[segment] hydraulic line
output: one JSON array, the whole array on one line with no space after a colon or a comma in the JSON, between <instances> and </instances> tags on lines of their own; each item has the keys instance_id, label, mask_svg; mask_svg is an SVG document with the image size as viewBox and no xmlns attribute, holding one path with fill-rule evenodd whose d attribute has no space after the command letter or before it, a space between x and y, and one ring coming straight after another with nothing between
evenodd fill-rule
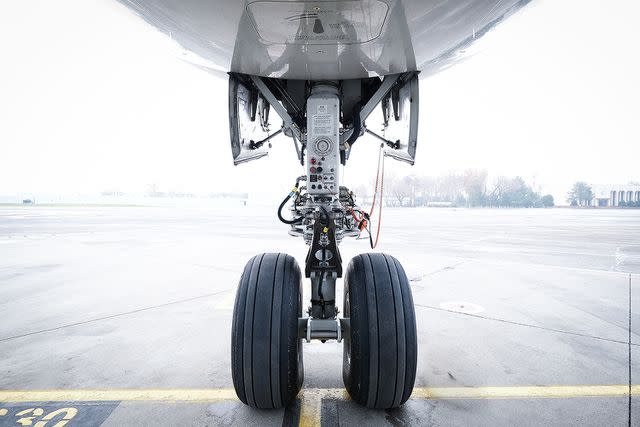
<instances>
[{"instance_id":1,"label":"hydraulic line","mask_svg":"<svg viewBox=\"0 0 640 427\"><path fill-rule=\"evenodd\" d=\"M383 201L384 179L384 172L385 162L383 150L385 145L381 145L380 147L374 192L371 208L369 213L351 208L350 212L353 218L357 223L360 230L366 229L369 235L370 247L375 250L379 241ZM374 241L371 229L371 217L373 217L376 205L378 201L378 219L375 239ZM356 204L351 197L351 199L352 206ZM360 217L356 216L356 212L360 213Z\"/></svg>"},{"instance_id":2,"label":"hydraulic line","mask_svg":"<svg viewBox=\"0 0 640 427\"><path fill-rule=\"evenodd\" d=\"M290 225L294 224L298 224L302 222L303 218L302 216L289 220L285 219L282 215L282 210L287 202L296 194L300 191L299 186L300 178L298 178L295 185L291 191L283 200L279 206L277 213L279 220L284 223Z\"/></svg>"},{"instance_id":3,"label":"hydraulic line","mask_svg":"<svg viewBox=\"0 0 640 427\"><path fill-rule=\"evenodd\" d=\"M379 153L377 170L376 175L376 179L374 189L374 193L370 213L369 211L369 216L373 215L373 212L375 207L378 191L379 182L380 176L381 164L383 161L383 147L384 147L381 143Z\"/></svg>"},{"instance_id":4,"label":"hydraulic line","mask_svg":"<svg viewBox=\"0 0 640 427\"><path fill-rule=\"evenodd\" d=\"M379 241L381 223L381 219L383 203L384 175L385 160L383 151L384 145L381 145L380 148L378 162L378 168L376 178L374 194L371 209L368 215L364 215L368 221L373 215L378 192L378 189L380 194L378 202L379 206L375 241L372 237L370 226L368 228L370 240L370 245L372 249L376 248Z\"/></svg>"}]
</instances>

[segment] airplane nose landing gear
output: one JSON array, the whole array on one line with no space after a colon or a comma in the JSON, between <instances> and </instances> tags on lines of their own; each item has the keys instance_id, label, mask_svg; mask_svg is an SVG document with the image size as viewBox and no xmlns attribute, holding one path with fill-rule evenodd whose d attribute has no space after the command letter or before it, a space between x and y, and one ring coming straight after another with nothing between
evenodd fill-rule
<instances>
[{"instance_id":1,"label":"airplane nose landing gear","mask_svg":"<svg viewBox=\"0 0 640 427\"><path fill-rule=\"evenodd\" d=\"M266 143L275 133L257 141L243 137L247 129L268 134L268 128L261 123L268 118L268 106L272 106L284 121L283 133L293 137L299 161L305 166L306 174L297 178L295 186L279 206L278 218L290 227L289 234L302 237L309 246L304 272L311 283L311 305L302 317L301 271L294 258L285 254L261 254L251 259L245 268L239 284L233 316L232 339L232 374L235 391L242 402L255 408L282 408L293 400L301 388L303 377L302 342L314 339L344 341L343 362L343 381L354 401L371 408L385 409L399 407L410 397L415 380L417 352L416 324L411 292L405 272L399 262L389 255L372 253L356 256L349 264L344 277L344 317L340 319L336 299L336 281L344 275L338 243L345 237L357 237L368 226L370 215L356 205L354 194L341 184L341 170L356 139L365 132L364 120L376 104L381 103L386 128L400 128L408 137L390 140L377 136L392 150L386 155L412 163L415 152L417 113L417 78L414 73L363 81L287 82L285 88L280 81L252 76L230 76L230 100L232 144L236 164L266 155ZM291 201L291 215L283 215L284 206ZM382 194L383 172L379 175ZM369 232L371 247L375 246Z\"/></svg>"}]
</instances>

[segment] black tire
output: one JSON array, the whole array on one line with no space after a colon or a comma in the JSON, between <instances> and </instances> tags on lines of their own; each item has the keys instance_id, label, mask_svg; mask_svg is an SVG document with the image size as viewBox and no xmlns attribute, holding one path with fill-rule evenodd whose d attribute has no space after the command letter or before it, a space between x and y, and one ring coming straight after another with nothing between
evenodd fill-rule
<instances>
[{"instance_id":1,"label":"black tire","mask_svg":"<svg viewBox=\"0 0 640 427\"><path fill-rule=\"evenodd\" d=\"M265 409L272 408L282 408L294 399L301 387L303 379L302 343L298 336L298 319L301 315L302 304L301 277L299 266L294 258L286 254L266 253L253 257L246 265L239 283L234 308L232 328L232 375L234 387L238 398L244 403L252 407Z\"/></svg>"},{"instance_id":2,"label":"black tire","mask_svg":"<svg viewBox=\"0 0 640 427\"><path fill-rule=\"evenodd\" d=\"M343 366L343 378L345 386L353 400L370 408L385 409L400 407L410 397L415 382L417 355L417 339L415 315L411 290L404 270L396 259L386 254L373 253L359 255L352 259L346 271L344 281L344 316L350 318L351 331L344 337Z\"/></svg>"}]
</instances>

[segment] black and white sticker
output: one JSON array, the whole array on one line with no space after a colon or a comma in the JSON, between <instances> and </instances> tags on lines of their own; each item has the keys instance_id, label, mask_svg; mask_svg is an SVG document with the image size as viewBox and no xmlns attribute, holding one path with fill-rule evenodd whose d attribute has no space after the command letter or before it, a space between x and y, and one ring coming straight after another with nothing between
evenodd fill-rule
<instances>
[{"instance_id":1,"label":"black and white sticker","mask_svg":"<svg viewBox=\"0 0 640 427\"><path fill-rule=\"evenodd\" d=\"M334 122L332 114L328 114L328 106L325 104L320 104L317 106L316 113L312 117L312 131L314 136L331 136L334 131Z\"/></svg>"}]
</instances>

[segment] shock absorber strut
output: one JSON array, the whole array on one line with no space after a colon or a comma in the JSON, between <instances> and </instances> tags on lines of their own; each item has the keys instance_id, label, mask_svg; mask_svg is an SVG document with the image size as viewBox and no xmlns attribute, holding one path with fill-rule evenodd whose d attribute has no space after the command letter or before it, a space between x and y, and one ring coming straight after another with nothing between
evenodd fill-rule
<instances>
[{"instance_id":1,"label":"shock absorber strut","mask_svg":"<svg viewBox=\"0 0 640 427\"><path fill-rule=\"evenodd\" d=\"M340 124L340 101L338 84L331 82L322 82L314 85L307 101L307 190L311 203L315 209L313 229L313 235L306 260L305 275L311 279L312 289L311 305L309 314L311 318L326 319L336 318L337 312L335 301L335 289L336 279L342 276L342 265L335 234L336 228L333 216L333 210L339 203L340 182L339 184L340 150L339 128Z\"/></svg>"}]
</instances>

